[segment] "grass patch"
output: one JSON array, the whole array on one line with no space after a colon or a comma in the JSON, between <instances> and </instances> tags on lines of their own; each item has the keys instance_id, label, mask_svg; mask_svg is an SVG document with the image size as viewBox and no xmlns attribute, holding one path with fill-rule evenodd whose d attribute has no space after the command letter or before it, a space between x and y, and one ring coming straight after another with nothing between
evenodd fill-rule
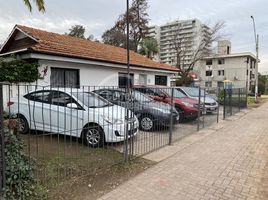
<instances>
[{"instance_id":1,"label":"grass patch","mask_svg":"<svg viewBox=\"0 0 268 200\"><path fill-rule=\"evenodd\" d=\"M248 99L248 107L251 108L258 107L262 105L263 104L268 101L268 98L263 97L259 97L257 98L257 102L255 101L255 97L248 97L247 101Z\"/></svg>"},{"instance_id":2,"label":"grass patch","mask_svg":"<svg viewBox=\"0 0 268 200\"><path fill-rule=\"evenodd\" d=\"M41 134L32 134L23 136L26 145L24 150L37 161L37 168L36 175L40 188L39 192L43 195L46 194L44 199L63 199L67 200L76 199L83 199L86 197L93 200L112 190L117 186L132 177L143 171L155 163L139 158L136 159L128 164L124 164L122 154L111 147L103 148L89 148L81 143L75 138L67 138L63 136L45 136Z\"/></svg>"}]
</instances>

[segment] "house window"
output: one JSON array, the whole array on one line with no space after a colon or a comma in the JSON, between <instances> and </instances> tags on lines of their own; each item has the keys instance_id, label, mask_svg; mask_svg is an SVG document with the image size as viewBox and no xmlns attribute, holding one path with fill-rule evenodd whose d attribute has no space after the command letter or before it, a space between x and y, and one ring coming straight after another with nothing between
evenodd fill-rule
<instances>
[{"instance_id":1,"label":"house window","mask_svg":"<svg viewBox=\"0 0 268 200\"><path fill-rule=\"evenodd\" d=\"M119 89L120 88L126 88L129 81L129 86L131 87L133 86L134 78L134 74L129 74L130 76L128 79L128 74L126 73L119 73L118 80Z\"/></svg>"},{"instance_id":2,"label":"house window","mask_svg":"<svg viewBox=\"0 0 268 200\"><path fill-rule=\"evenodd\" d=\"M206 82L205 83L205 87L212 87L212 82L210 81Z\"/></svg>"},{"instance_id":3,"label":"house window","mask_svg":"<svg viewBox=\"0 0 268 200\"><path fill-rule=\"evenodd\" d=\"M218 70L218 76L224 76L224 70Z\"/></svg>"},{"instance_id":4,"label":"house window","mask_svg":"<svg viewBox=\"0 0 268 200\"><path fill-rule=\"evenodd\" d=\"M144 85L148 84L147 83L147 75L145 74L139 74L139 84Z\"/></svg>"},{"instance_id":5,"label":"house window","mask_svg":"<svg viewBox=\"0 0 268 200\"><path fill-rule=\"evenodd\" d=\"M167 84L167 76L163 76L157 75L155 77L155 85L162 85L166 86Z\"/></svg>"},{"instance_id":6,"label":"house window","mask_svg":"<svg viewBox=\"0 0 268 200\"><path fill-rule=\"evenodd\" d=\"M207 70L206 72L206 76L212 76L212 70Z\"/></svg>"},{"instance_id":7,"label":"house window","mask_svg":"<svg viewBox=\"0 0 268 200\"><path fill-rule=\"evenodd\" d=\"M57 68L53 68L52 66L51 71L51 75L50 80L52 88L53 87L72 87L79 88L80 83L79 78L79 70L77 69L73 69Z\"/></svg>"},{"instance_id":8,"label":"house window","mask_svg":"<svg viewBox=\"0 0 268 200\"><path fill-rule=\"evenodd\" d=\"M225 64L225 60L223 59L218 59L218 64L221 65Z\"/></svg>"},{"instance_id":9,"label":"house window","mask_svg":"<svg viewBox=\"0 0 268 200\"><path fill-rule=\"evenodd\" d=\"M206 65L212 65L212 59L208 59L207 61L206 59Z\"/></svg>"}]
</instances>

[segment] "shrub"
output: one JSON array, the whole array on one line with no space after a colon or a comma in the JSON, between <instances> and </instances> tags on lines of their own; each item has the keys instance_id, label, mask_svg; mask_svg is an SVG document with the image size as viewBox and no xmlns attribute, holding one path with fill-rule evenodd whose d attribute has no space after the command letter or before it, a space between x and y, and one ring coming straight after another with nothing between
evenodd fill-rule
<instances>
[{"instance_id":1,"label":"shrub","mask_svg":"<svg viewBox=\"0 0 268 200\"><path fill-rule=\"evenodd\" d=\"M8 59L1 59L0 57L0 72L1 70L0 77L0 82L9 82L13 83L24 82L32 82L36 81L39 77L38 66L39 66L37 62L29 62L22 60L16 59L12 57Z\"/></svg>"},{"instance_id":2,"label":"shrub","mask_svg":"<svg viewBox=\"0 0 268 200\"><path fill-rule=\"evenodd\" d=\"M4 199L8 200L25 199L40 199L39 192L36 191L40 189L36 183L36 180L34 174L34 170L36 164L34 160L29 158L23 151L24 145L22 140L19 135L11 133L6 127L4 130L4 138L5 146L4 150L5 156L5 169L6 185L4 189Z\"/></svg>"}]
</instances>

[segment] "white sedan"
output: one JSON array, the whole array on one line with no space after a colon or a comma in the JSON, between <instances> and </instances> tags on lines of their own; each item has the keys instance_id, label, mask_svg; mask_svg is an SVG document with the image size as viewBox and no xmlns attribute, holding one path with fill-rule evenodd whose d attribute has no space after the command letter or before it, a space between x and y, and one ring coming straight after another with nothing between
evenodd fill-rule
<instances>
[{"instance_id":1,"label":"white sedan","mask_svg":"<svg viewBox=\"0 0 268 200\"><path fill-rule=\"evenodd\" d=\"M120 142L134 135L138 132L138 121L135 115L130 111L128 111L124 108L110 103L96 94L89 92L85 92L77 90L72 92L67 92L64 90L56 90L51 89L47 90L36 90L25 95L13 98L8 102L8 107L13 114L17 114L19 121L19 132L26 134L31 129L53 133L67 135L80 138L88 145L92 147L100 147L106 142ZM126 119L126 112L130 113L128 119ZM128 135L126 136L126 131Z\"/></svg>"}]
</instances>

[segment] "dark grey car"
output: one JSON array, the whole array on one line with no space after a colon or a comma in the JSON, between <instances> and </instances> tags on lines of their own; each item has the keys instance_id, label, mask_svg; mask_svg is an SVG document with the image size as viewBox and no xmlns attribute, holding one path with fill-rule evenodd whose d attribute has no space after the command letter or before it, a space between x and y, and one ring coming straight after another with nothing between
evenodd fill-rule
<instances>
[{"instance_id":1,"label":"dark grey car","mask_svg":"<svg viewBox=\"0 0 268 200\"><path fill-rule=\"evenodd\" d=\"M159 126L170 126L170 121L171 105L155 101L149 98L145 95L137 91L131 91L129 98L127 94L125 89L99 89L99 90L92 91L96 93L111 102L111 103L125 107L133 111L139 120L140 127L142 130L149 131L153 130L154 127ZM179 115L174 107L172 115L173 124L178 123L179 119Z\"/></svg>"}]
</instances>

